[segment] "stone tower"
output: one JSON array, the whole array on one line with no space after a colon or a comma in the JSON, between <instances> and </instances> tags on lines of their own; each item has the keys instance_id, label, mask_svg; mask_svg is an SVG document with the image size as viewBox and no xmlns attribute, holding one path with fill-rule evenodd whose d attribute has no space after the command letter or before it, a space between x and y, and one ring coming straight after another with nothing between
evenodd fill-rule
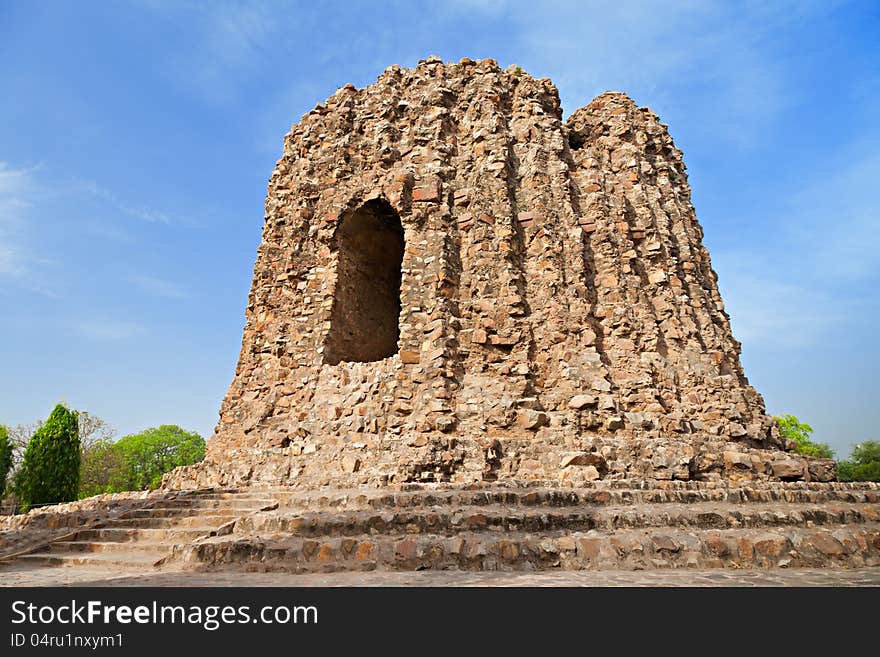
<instances>
[{"instance_id":1,"label":"stone tower","mask_svg":"<svg viewBox=\"0 0 880 657\"><path fill-rule=\"evenodd\" d=\"M681 153L656 115L621 93L604 93L563 122L557 88L514 67L502 71L494 60L448 64L431 57L412 70L391 66L367 89L347 85L293 126L269 183L264 228L249 299L240 359L204 462L169 475L165 486L284 484L296 486L538 480L574 485L593 479L827 479L834 476L827 463L787 454L760 396L746 380L695 214Z\"/></svg>"}]
</instances>

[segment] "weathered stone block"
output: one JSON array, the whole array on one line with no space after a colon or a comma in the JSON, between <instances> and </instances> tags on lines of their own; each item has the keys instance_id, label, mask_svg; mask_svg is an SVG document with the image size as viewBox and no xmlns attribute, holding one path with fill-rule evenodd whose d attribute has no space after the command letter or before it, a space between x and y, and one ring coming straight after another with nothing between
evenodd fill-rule
<instances>
[{"instance_id":1,"label":"weathered stone block","mask_svg":"<svg viewBox=\"0 0 880 657\"><path fill-rule=\"evenodd\" d=\"M412 199L415 202L440 202L440 188L439 183L434 183L413 188Z\"/></svg>"},{"instance_id":2,"label":"weathered stone block","mask_svg":"<svg viewBox=\"0 0 880 657\"><path fill-rule=\"evenodd\" d=\"M568 405L569 408L580 410L586 407L596 405L598 399L593 395L582 394L580 395L576 395L569 400Z\"/></svg>"},{"instance_id":3,"label":"weathered stone block","mask_svg":"<svg viewBox=\"0 0 880 657\"><path fill-rule=\"evenodd\" d=\"M357 472L360 468L361 463L359 458L351 455L347 455L343 457L341 464L343 472L348 473L352 473Z\"/></svg>"},{"instance_id":4,"label":"weathered stone block","mask_svg":"<svg viewBox=\"0 0 880 657\"><path fill-rule=\"evenodd\" d=\"M845 555L848 552L841 542L832 536L823 532L813 534L810 541L813 547L826 556L837 557Z\"/></svg>"},{"instance_id":5,"label":"weathered stone block","mask_svg":"<svg viewBox=\"0 0 880 657\"><path fill-rule=\"evenodd\" d=\"M796 459L784 459L774 460L771 465L773 473L778 478L791 480L804 478L806 470L804 461Z\"/></svg>"},{"instance_id":6,"label":"weathered stone block","mask_svg":"<svg viewBox=\"0 0 880 657\"><path fill-rule=\"evenodd\" d=\"M416 364L420 363L420 354L418 351L400 350L400 356L401 362L405 364Z\"/></svg>"},{"instance_id":7,"label":"weathered stone block","mask_svg":"<svg viewBox=\"0 0 880 657\"><path fill-rule=\"evenodd\" d=\"M833 459L816 459L810 458L807 462L809 477L811 481L824 482L835 481L837 478L837 462Z\"/></svg>"},{"instance_id":8,"label":"weathered stone block","mask_svg":"<svg viewBox=\"0 0 880 657\"><path fill-rule=\"evenodd\" d=\"M593 453L578 453L565 456L560 463L561 468L572 466L592 467L596 469L597 473L604 475L609 469L607 462L601 455Z\"/></svg>"},{"instance_id":9,"label":"weathered stone block","mask_svg":"<svg viewBox=\"0 0 880 657\"><path fill-rule=\"evenodd\" d=\"M524 409L517 412L516 423L518 427L529 430L535 430L547 424L549 420L548 415L543 412L531 409Z\"/></svg>"}]
</instances>

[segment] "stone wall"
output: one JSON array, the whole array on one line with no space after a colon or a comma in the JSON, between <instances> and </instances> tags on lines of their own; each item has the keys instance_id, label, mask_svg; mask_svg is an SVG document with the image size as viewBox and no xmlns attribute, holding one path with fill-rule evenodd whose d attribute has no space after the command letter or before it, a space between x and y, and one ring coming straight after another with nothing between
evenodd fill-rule
<instances>
[{"instance_id":1,"label":"stone wall","mask_svg":"<svg viewBox=\"0 0 880 657\"><path fill-rule=\"evenodd\" d=\"M431 57L412 70L391 66L367 89L345 86L292 127L269 183L265 222L251 289L239 362L204 463L175 471L165 479L168 487L281 483L298 486L507 479L576 482L599 478L713 479L785 478L826 480L834 477L833 465L787 454L760 396L745 377L693 206L682 156L657 116L620 93L604 93L563 122L558 92L548 79L534 79L517 68L503 70L492 60L446 63Z\"/></svg>"}]
</instances>

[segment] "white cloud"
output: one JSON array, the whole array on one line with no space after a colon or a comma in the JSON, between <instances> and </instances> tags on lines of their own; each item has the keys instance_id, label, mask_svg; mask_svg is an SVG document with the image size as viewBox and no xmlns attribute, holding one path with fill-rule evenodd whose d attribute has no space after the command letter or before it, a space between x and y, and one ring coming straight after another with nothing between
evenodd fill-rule
<instances>
[{"instance_id":1,"label":"white cloud","mask_svg":"<svg viewBox=\"0 0 880 657\"><path fill-rule=\"evenodd\" d=\"M39 167L14 168L6 162L0 161L0 231L9 231L20 226L23 220L24 211L32 205L29 198L34 190L33 174ZM4 236L0 232L0 237Z\"/></svg>"},{"instance_id":2,"label":"white cloud","mask_svg":"<svg viewBox=\"0 0 880 657\"><path fill-rule=\"evenodd\" d=\"M120 199L116 194L92 181L80 181L73 185L74 190L104 201L120 212L124 214L149 223L161 223L166 224L171 223L170 217L164 213L151 209L142 207L134 206Z\"/></svg>"},{"instance_id":3,"label":"white cloud","mask_svg":"<svg viewBox=\"0 0 880 657\"><path fill-rule=\"evenodd\" d=\"M13 168L9 163L0 161L0 275L22 277L28 273L31 264L26 243L26 215L32 204L31 198L35 191L33 174L40 167Z\"/></svg>"},{"instance_id":4,"label":"white cloud","mask_svg":"<svg viewBox=\"0 0 880 657\"><path fill-rule=\"evenodd\" d=\"M40 168L38 166L19 169L14 169L6 162L0 161L0 199L14 201L27 204L21 197L32 189L31 174Z\"/></svg>"},{"instance_id":5,"label":"white cloud","mask_svg":"<svg viewBox=\"0 0 880 657\"><path fill-rule=\"evenodd\" d=\"M0 244L0 274L17 275L20 271L20 266L18 262L18 256L15 250L13 250L9 245Z\"/></svg>"},{"instance_id":6,"label":"white cloud","mask_svg":"<svg viewBox=\"0 0 880 657\"><path fill-rule=\"evenodd\" d=\"M140 275L131 277L132 282L146 292L155 296L173 299L184 299L188 296L184 290L174 282L151 276Z\"/></svg>"},{"instance_id":7,"label":"white cloud","mask_svg":"<svg viewBox=\"0 0 880 657\"><path fill-rule=\"evenodd\" d=\"M114 193L94 183L47 176L43 165L19 167L0 161L0 276L8 277L17 287L39 295L55 299L60 297L59 289L64 287L64 279L58 276L58 268L70 263L55 261L36 248L37 222L33 220L41 214L50 211L51 205L47 200L73 203L77 195L85 195L106 203L117 212L144 222L169 224L172 220L162 212L129 204ZM157 279L151 281L146 279L138 283L153 293L168 297L180 298L183 293L172 284ZM108 234L116 229L112 225L102 229L102 234Z\"/></svg>"}]
</instances>

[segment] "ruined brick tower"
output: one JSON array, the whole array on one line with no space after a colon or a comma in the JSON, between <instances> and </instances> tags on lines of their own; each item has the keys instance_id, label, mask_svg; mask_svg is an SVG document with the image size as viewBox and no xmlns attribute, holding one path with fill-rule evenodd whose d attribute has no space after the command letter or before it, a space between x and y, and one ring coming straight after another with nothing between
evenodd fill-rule
<instances>
[{"instance_id":1,"label":"ruined brick tower","mask_svg":"<svg viewBox=\"0 0 880 657\"><path fill-rule=\"evenodd\" d=\"M170 474L165 486L287 484L295 486L536 480L576 485L592 479L830 479L829 463L786 454L759 394L747 383L693 208L681 154L657 116L620 93L604 93L565 121L554 84L487 60L446 64L432 57L411 70L392 66L365 90L347 85L293 126L269 183L264 229L250 293L241 353L205 462Z\"/></svg>"}]
</instances>

